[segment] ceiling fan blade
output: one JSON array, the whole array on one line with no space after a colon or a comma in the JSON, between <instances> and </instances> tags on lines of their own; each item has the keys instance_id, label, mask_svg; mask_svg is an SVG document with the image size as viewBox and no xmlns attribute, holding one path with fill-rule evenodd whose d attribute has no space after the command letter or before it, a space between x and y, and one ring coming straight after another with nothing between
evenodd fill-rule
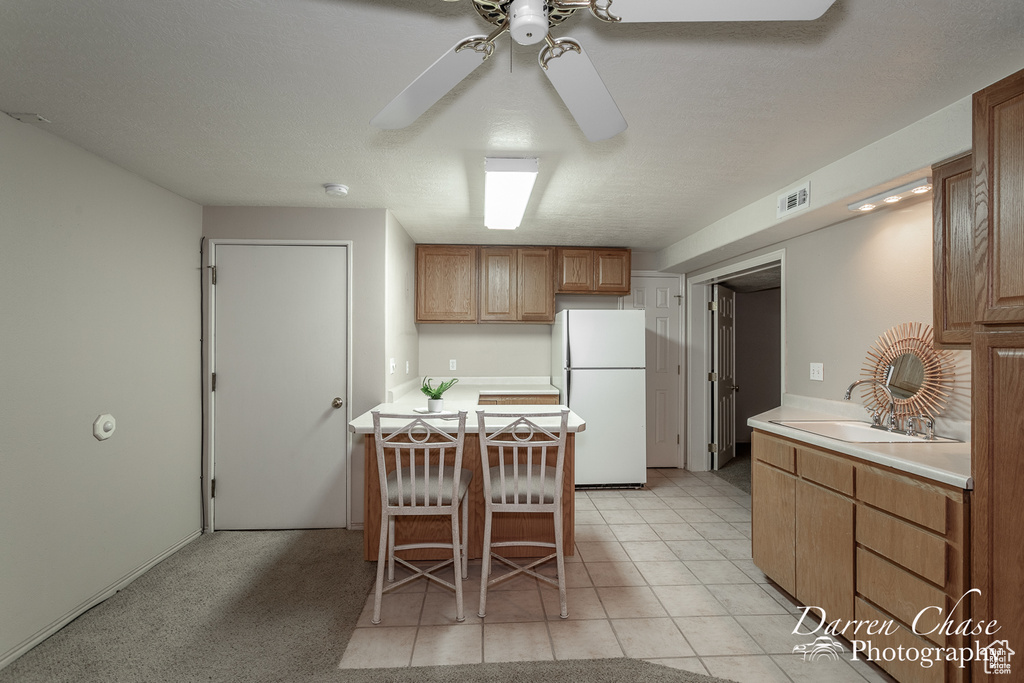
<instances>
[{"instance_id":1,"label":"ceiling fan blade","mask_svg":"<svg viewBox=\"0 0 1024 683\"><path fill-rule=\"evenodd\" d=\"M549 38L547 46L540 52L538 60L548 78L588 140L594 142L610 138L626 129L627 124L593 64L580 44L570 38L562 38L555 40Z\"/></svg>"},{"instance_id":2,"label":"ceiling fan blade","mask_svg":"<svg viewBox=\"0 0 1024 683\"><path fill-rule=\"evenodd\" d=\"M487 59L493 50L493 42L483 35L467 38L454 45L381 110L370 122L372 126L383 129L397 129L404 128L411 124Z\"/></svg>"},{"instance_id":3,"label":"ceiling fan blade","mask_svg":"<svg viewBox=\"0 0 1024 683\"><path fill-rule=\"evenodd\" d=\"M718 0L711 2L704 0L597 0L592 5L592 10L599 18L609 21L636 22L702 22L813 20L819 18L836 0Z\"/></svg>"}]
</instances>

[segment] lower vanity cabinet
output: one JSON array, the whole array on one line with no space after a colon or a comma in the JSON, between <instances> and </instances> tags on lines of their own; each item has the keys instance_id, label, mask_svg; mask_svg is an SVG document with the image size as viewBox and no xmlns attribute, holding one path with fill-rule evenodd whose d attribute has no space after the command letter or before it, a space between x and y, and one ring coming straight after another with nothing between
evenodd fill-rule
<instances>
[{"instance_id":1,"label":"lower vanity cabinet","mask_svg":"<svg viewBox=\"0 0 1024 683\"><path fill-rule=\"evenodd\" d=\"M866 636L846 633L847 640L863 639L879 652L899 648L935 652L937 648L972 647L973 639L954 631L970 617L969 564L966 542L969 517L969 492L792 440L754 431L752 447L752 545L754 562L768 577L804 605L821 607L829 620L892 622L891 632ZM969 681L971 669L943 660L925 668L917 661L880 657L872 660L901 682ZM859 660L867 657L862 641Z\"/></svg>"}]
</instances>

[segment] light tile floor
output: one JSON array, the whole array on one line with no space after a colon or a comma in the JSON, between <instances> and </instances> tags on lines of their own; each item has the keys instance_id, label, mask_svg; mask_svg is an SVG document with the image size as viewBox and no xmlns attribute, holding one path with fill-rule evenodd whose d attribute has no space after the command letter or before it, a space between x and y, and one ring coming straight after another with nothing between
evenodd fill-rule
<instances>
[{"instance_id":1,"label":"light tile floor","mask_svg":"<svg viewBox=\"0 0 1024 683\"><path fill-rule=\"evenodd\" d=\"M575 555L565 557L569 618L560 620L557 591L529 577L519 576L489 591L486 618L478 618L480 561L470 563L469 579L464 584L466 621L456 623L453 593L421 580L383 597L381 625L370 624L374 600L371 593L339 666L345 669L617 657L641 658L673 667L743 682L892 682L886 674L863 662L805 662L791 650L810 639L793 633L799 611L787 596L772 585L751 561L751 497L714 474L652 468L646 490L597 490L576 492Z\"/></svg>"}]
</instances>

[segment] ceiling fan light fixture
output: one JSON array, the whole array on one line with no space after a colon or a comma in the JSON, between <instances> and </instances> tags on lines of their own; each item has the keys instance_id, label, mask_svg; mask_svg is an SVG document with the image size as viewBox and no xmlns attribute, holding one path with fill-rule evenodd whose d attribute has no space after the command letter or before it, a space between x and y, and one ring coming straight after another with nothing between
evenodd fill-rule
<instances>
[{"instance_id":1,"label":"ceiling fan light fixture","mask_svg":"<svg viewBox=\"0 0 1024 683\"><path fill-rule=\"evenodd\" d=\"M925 177L847 205L849 210L855 212L865 212L870 211L881 206L895 204L906 198L926 193L932 189L931 179Z\"/></svg>"},{"instance_id":2,"label":"ceiling fan light fixture","mask_svg":"<svg viewBox=\"0 0 1024 683\"><path fill-rule=\"evenodd\" d=\"M487 229L511 230L519 226L525 213L539 169L539 160L535 158L485 158L485 207L484 224Z\"/></svg>"},{"instance_id":3,"label":"ceiling fan light fixture","mask_svg":"<svg viewBox=\"0 0 1024 683\"><path fill-rule=\"evenodd\" d=\"M514 41L522 45L531 45L542 41L548 33L549 21L544 0L513 0L508 10L509 33Z\"/></svg>"}]
</instances>

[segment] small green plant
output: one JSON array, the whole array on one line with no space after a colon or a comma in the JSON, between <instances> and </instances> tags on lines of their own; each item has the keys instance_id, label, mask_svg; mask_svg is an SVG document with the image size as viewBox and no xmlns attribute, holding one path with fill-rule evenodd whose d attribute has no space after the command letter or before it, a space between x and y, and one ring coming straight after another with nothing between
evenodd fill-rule
<instances>
[{"instance_id":1,"label":"small green plant","mask_svg":"<svg viewBox=\"0 0 1024 683\"><path fill-rule=\"evenodd\" d=\"M433 400L441 399L444 392L451 388L454 384L458 382L457 378L440 382L436 388L431 385L432 380L429 378L425 378L421 386L421 391L429 398Z\"/></svg>"}]
</instances>

